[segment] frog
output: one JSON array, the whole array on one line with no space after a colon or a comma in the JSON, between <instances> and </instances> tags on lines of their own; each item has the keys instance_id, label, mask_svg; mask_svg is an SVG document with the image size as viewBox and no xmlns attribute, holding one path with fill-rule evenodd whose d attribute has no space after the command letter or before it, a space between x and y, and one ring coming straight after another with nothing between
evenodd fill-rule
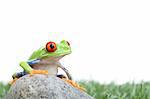
<instances>
[{"instance_id":1,"label":"frog","mask_svg":"<svg viewBox=\"0 0 150 99\"><path fill-rule=\"evenodd\" d=\"M63 40L59 43L55 43L54 41L48 41L45 45L45 46L40 47L40 48L32 53L28 60L29 61L24 61L20 62L20 66L22 67L24 71L23 72L15 73L12 76L13 79L12 84L16 82L16 80L17 80L21 77L28 74L30 75L39 74L49 75L58 77L72 85L72 86L77 88L81 90L83 90L83 88L79 86L76 82L72 80L72 77L68 70L60 63L60 59L64 58L63 57L72 53L71 47L69 42L65 40ZM58 75L58 68L60 68L66 73L67 77L61 74Z\"/></svg>"}]
</instances>

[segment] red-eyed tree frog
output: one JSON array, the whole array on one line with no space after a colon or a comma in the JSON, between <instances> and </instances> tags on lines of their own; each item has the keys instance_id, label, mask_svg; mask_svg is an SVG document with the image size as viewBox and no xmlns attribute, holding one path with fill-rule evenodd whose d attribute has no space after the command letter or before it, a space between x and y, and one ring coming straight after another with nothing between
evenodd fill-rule
<instances>
[{"instance_id":1,"label":"red-eyed tree frog","mask_svg":"<svg viewBox=\"0 0 150 99\"><path fill-rule=\"evenodd\" d=\"M80 88L78 89L82 89L79 85L73 82L72 79L71 75L70 74L67 69L63 66L61 64L59 61L60 59L66 55L70 54L71 52L71 48L69 42L68 42L64 40L63 39L60 43L56 44L56 43L51 41L47 43L46 44L45 46L40 48L32 53L32 54L27 62L23 61L24 62L20 62L20 66L25 70L22 72L13 74L13 76L12 76L14 80L13 82L17 81L15 80L27 74L33 75L34 74L45 74L49 75L56 76L63 79L68 82L75 87ZM57 75L58 71L58 68L61 68L66 73L67 77L67 78L63 75Z\"/></svg>"}]
</instances>

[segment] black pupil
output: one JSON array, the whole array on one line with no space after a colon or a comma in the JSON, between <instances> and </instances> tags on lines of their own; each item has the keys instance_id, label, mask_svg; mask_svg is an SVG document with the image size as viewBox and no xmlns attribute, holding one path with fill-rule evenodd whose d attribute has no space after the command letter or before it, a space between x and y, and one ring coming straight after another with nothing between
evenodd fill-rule
<instances>
[{"instance_id":1,"label":"black pupil","mask_svg":"<svg viewBox=\"0 0 150 99\"><path fill-rule=\"evenodd\" d=\"M54 47L54 45L52 44L50 44L50 48L53 49Z\"/></svg>"}]
</instances>

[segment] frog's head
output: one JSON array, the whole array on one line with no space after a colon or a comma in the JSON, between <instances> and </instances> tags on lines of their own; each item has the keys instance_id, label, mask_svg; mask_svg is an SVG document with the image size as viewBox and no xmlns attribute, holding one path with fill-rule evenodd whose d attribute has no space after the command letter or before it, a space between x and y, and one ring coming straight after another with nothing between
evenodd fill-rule
<instances>
[{"instance_id":1,"label":"frog's head","mask_svg":"<svg viewBox=\"0 0 150 99\"><path fill-rule=\"evenodd\" d=\"M56 43L51 41L46 44L45 47L41 47L41 48L34 52L33 53L30 57L29 60L36 59L40 59L52 57L59 57L67 55L71 53L71 48L69 42L68 42L64 40L63 39L60 43L56 44Z\"/></svg>"}]
</instances>

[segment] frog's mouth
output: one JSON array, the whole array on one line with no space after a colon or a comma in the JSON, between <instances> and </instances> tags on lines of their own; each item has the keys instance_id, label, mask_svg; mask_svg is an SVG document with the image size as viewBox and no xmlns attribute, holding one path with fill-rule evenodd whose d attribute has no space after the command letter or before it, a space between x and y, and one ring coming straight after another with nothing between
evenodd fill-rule
<instances>
[{"instance_id":1,"label":"frog's mouth","mask_svg":"<svg viewBox=\"0 0 150 99\"><path fill-rule=\"evenodd\" d=\"M55 61L58 61L65 56L71 53L71 50L66 50L68 51L59 52L48 54L44 53L41 55L42 56L37 59L35 59L28 61L28 64L31 65L36 64L41 62L41 60Z\"/></svg>"},{"instance_id":2,"label":"frog's mouth","mask_svg":"<svg viewBox=\"0 0 150 99\"><path fill-rule=\"evenodd\" d=\"M67 55L71 53L71 50L67 50L65 51L61 52L63 51L58 51L51 53L42 53L44 54L40 57L45 58L51 58L49 57L55 58Z\"/></svg>"},{"instance_id":3,"label":"frog's mouth","mask_svg":"<svg viewBox=\"0 0 150 99\"><path fill-rule=\"evenodd\" d=\"M58 61L66 55L61 56L49 57L48 57L41 59L44 60L48 62L57 62Z\"/></svg>"},{"instance_id":4,"label":"frog's mouth","mask_svg":"<svg viewBox=\"0 0 150 99\"><path fill-rule=\"evenodd\" d=\"M40 59L39 59L28 61L28 63L31 67L36 64L39 64L40 62L41 66L44 62L44 64L50 64L56 62L57 62L66 55L62 55L64 56L59 56L51 57L47 57ZM41 64L41 63L42 63L42 64Z\"/></svg>"}]
</instances>

